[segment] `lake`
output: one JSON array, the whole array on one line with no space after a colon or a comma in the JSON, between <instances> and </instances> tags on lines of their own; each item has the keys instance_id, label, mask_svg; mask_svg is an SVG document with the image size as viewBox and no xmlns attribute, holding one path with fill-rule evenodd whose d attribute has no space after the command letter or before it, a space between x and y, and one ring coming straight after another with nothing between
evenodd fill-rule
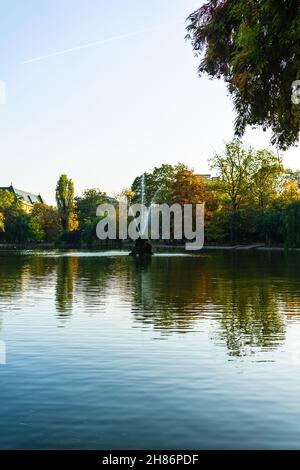
<instances>
[{"instance_id":1,"label":"lake","mask_svg":"<svg viewBox=\"0 0 300 470\"><path fill-rule=\"evenodd\" d=\"M268 252L204 252L200 255L158 254L151 259L135 259L122 252L9 252L1 251L0 256L0 449L269 449L300 448L300 253Z\"/></svg>"}]
</instances>

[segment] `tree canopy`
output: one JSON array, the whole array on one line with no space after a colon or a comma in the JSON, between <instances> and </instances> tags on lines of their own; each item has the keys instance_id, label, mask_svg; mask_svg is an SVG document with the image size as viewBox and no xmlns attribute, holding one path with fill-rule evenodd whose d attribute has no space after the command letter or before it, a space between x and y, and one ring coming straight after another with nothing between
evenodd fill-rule
<instances>
[{"instance_id":1,"label":"tree canopy","mask_svg":"<svg viewBox=\"0 0 300 470\"><path fill-rule=\"evenodd\" d=\"M300 247L299 225L300 203L300 171L283 168L281 159L269 149L258 149L243 145L241 140L235 139L225 144L224 151L214 154L210 160L212 175L198 174L182 162L175 165L165 164L135 178L130 188L125 188L117 198L111 198L98 188L87 189L83 194L74 198L74 187L72 181L64 175L60 177L56 193L58 200L58 208L39 203L35 204L29 211L15 195L5 190L0 190L0 242L26 245L30 243L54 243L58 246L88 246L95 247L102 246L97 237L96 228L101 217L96 215L97 205L108 202L114 205L117 216L126 217L128 225L132 219L123 214L120 204L126 197L128 204L144 202L148 206L159 204L178 205L193 204L205 204L205 241L211 244L261 243L278 246ZM170 242L175 242L173 219L171 219ZM117 243L123 239L121 235Z\"/></svg>"},{"instance_id":2,"label":"tree canopy","mask_svg":"<svg viewBox=\"0 0 300 470\"><path fill-rule=\"evenodd\" d=\"M199 74L205 73L211 78L223 78L227 84L237 115L235 123L236 136L242 136L247 126L261 126L272 130L272 143L284 150L298 142L300 127L300 106L292 102L292 85L300 76L300 0L210 0L188 17L187 37L191 42L196 55L200 57Z\"/></svg>"},{"instance_id":3,"label":"tree canopy","mask_svg":"<svg viewBox=\"0 0 300 470\"><path fill-rule=\"evenodd\" d=\"M96 188L92 188L84 191L83 195L75 198L75 210L77 214L79 225L83 226L84 224L88 224L96 219L96 211L98 206L108 201L106 193Z\"/></svg>"}]
</instances>

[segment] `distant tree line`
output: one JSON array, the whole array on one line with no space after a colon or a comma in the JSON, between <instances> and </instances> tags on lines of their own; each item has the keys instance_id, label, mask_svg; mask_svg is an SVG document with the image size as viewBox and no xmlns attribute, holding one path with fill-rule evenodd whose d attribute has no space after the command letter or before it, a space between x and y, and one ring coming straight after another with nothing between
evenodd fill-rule
<instances>
[{"instance_id":1,"label":"distant tree line","mask_svg":"<svg viewBox=\"0 0 300 470\"><path fill-rule=\"evenodd\" d=\"M198 175L183 162L176 165L163 164L152 171L136 177L130 188L124 188L120 195L112 199L99 189L88 189L80 196L74 197L74 184L65 174L60 176L56 189L57 208L44 204L35 204L30 214L24 210L21 200L6 190L0 190L0 242L20 244L45 242L78 246L97 246L96 226L100 218L96 216L96 209L100 204L108 202L113 203L117 211L119 202L126 198L129 204L142 202L142 185L144 189L143 201L146 205L157 204L205 204L205 242L215 244L262 243L269 245L282 245L288 247L300 247L300 171L294 171L284 168L281 158L268 149L257 150L243 145L241 141L236 139L226 144L223 153L214 155L210 161L213 178Z\"/></svg>"},{"instance_id":2,"label":"distant tree line","mask_svg":"<svg viewBox=\"0 0 300 470\"><path fill-rule=\"evenodd\" d=\"M258 150L244 146L240 140L236 139L225 145L225 151L221 154L215 154L210 160L210 167L214 175L213 179L198 175L184 164L179 164L175 166L163 165L144 175L145 187L145 198L147 205L152 202L174 204L205 203L205 238L206 242L217 244L246 243L258 242L268 245L284 245L288 247L300 247L300 172L284 168L281 158L276 155L271 151L266 149ZM142 176L135 179L130 191L133 202L140 202Z\"/></svg>"}]
</instances>

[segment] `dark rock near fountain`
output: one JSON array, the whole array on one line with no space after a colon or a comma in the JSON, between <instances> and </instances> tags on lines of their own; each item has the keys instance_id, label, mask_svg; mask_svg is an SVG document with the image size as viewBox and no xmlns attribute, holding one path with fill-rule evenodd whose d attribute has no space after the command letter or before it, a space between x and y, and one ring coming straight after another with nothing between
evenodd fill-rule
<instances>
[{"instance_id":1,"label":"dark rock near fountain","mask_svg":"<svg viewBox=\"0 0 300 470\"><path fill-rule=\"evenodd\" d=\"M153 255L152 246L150 242L146 239L143 239L139 237L135 242L134 248L133 249L130 253L129 255L132 256L151 256Z\"/></svg>"}]
</instances>

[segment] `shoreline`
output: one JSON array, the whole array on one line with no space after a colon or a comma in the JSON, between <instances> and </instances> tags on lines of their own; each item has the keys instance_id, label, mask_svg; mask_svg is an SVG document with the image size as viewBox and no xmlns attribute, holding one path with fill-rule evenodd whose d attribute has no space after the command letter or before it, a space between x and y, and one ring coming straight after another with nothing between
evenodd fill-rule
<instances>
[{"instance_id":1,"label":"shoreline","mask_svg":"<svg viewBox=\"0 0 300 470\"><path fill-rule=\"evenodd\" d=\"M300 248L291 248L280 246L266 246L262 244L236 245L205 245L201 250L191 251L186 251L183 245L153 245L153 249L158 252L169 251L182 251L186 253L198 253L204 251L278 251L282 252L287 251L300 251ZM53 243L44 243L40 244L29 244L25 245L19 244L0 244L0 251L10 251L53 250L66 250L103 251L108 251L114 249L118 249L122 250L131 249L131 244L115 247L111 246L93 247L84 246L80 247L76 246L58 246Z\"/></svg>"}]
</instances>

